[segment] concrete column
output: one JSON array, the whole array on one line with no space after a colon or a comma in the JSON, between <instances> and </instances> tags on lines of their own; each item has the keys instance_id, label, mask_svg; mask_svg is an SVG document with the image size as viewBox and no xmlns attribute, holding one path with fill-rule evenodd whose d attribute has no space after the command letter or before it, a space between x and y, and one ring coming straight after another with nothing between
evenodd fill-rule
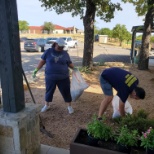
<instances>
[{"instance_id":1,"label":"concrete column","mask_svg":"<svg viewBox=\"0 0 154 154\"><path fill-rule=\"evenodd\" d=\"M37 104L26 103L26 107L21 111L17 113L8 113L3 111L3 109L0 109L0 154L39 154L40 148L40 133L39 118L39 114L41 106Z\"/></svg>"}]
</instances>

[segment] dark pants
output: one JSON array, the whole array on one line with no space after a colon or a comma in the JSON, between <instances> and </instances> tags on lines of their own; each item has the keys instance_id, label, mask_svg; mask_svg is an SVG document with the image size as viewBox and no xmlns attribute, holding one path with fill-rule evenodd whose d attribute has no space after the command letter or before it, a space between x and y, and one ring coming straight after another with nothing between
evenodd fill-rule
<instances>
[{"instance_id":1,"label":"dark pants","mask_svg":"<svg viewBox=\"0 0 154 154\"><path fill-rule=\"evenodd\" d=\"M45 77L46 87L45 101L48 102L52 102L54 91L55 93L56 86L57 86L59 90L62 95L65 102L71 102L72 100L70 90L70 79L68 78L61 80L51 80L51 78L47 77Z\"/></svg>"}]
</instances>

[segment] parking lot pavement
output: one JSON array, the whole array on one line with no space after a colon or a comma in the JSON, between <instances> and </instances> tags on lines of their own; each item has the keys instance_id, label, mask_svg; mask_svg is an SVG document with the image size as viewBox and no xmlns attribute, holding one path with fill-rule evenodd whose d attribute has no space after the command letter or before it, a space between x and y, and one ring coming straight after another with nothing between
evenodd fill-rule
<instances>
[{"instance_id":1,"label":"parking lot pavement","mask_svg":"<svg viewBox=\"0 0 154 154\"><path fill-rule=\"evenodd\" d=\"M130 49L126 49L119 47L117 47L109 45L104 45L95 44L93 54L93 61L96 62L115 62L130 63ZM28 72L32 71L31 72L37 67L38 63L40 60L43 53L35 52L27 52L23 50L21 50L22 59L22 63L24 71L27 72L28 70ZM71 58L71 59L75 66L82 66L83 54L83 43L81 42L80 41L77 48L71 48L68 52ZM151 52L150 59L153 57L154 57L154 52ZM23 44L21 44L21 48L23 49ZM152 64L152 60L150 60L150 64ZM43 67L42 71L43 71L44 67Z\"/></svg>"}]
</instances>

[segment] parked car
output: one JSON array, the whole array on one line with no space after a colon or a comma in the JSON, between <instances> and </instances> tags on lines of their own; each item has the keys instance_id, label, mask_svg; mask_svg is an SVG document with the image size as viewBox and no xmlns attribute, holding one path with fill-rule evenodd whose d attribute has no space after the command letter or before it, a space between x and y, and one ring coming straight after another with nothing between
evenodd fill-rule
<instances>
[{"instance_id":1,"label":"parked car","mask_svg":"<svg viewBox=\"0 0 154 154\"><path fill-rule=\"evenodd\" d=\"M24 49L28 52L29 51L33 51L44 52L44 48L46 41L46 39L42 38L39 38L35 39L27 39L24 43Z\"/></svg>"},{"instance_id":2,"label":"parked car","mask_svg":"<svg viewBox=\"0 0 154 154\"><path fill-rule=\"evenodd\" d=\"M59 38L53 37L51 38L47 38L46 41L44 48L44 50L46 50L50 48L51 48L52 44L55 42L57 42L55 41ZM67 42L64 48L65 51L68 51L69 49Z\"/></svg>"},{"instance_id":3,"label":"parked car","mask_svg":"<svg viewBox=\"0 0 154 154\"><path fill-rule=\"evenodd\" d=\"M29 38L25 37L21 37L20 40L20 42L24 42Z\"/></svg>"},{"instance_id":4,"label":"parked car","mask_svg":"<svg viewBox=\"0 0 154 154\"><path fill-rule=\"evenodd\" d=\"M52 44L58 39L55 37L48 37L50 38L46 38L46 42L44 48L44 50L48 50L46 49L51 48Z\"/></svg>"},{"instance_id":5,"label":"parked car","mask_svg":"<svg viewBox=\"0 0 154 154\"><path fill-rule=\"evenodd\" d=\"M72 47L76 48L77 46L77 40L74 40L70 37L60 37L63 38L65 40L66 44L67 47L70 48Z\"/></svg>"}]
</instances>

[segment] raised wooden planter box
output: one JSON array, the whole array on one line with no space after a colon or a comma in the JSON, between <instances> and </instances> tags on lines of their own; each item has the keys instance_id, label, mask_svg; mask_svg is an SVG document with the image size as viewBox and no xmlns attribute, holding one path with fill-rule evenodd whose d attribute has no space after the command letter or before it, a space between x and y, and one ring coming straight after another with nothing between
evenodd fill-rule
<instances>
[{"instance_id":1,"label":"raised wooden planter box","mask_svg":"<svg viewBox=\"0 0 154 154\"><path fill-rule=\"evenodd\" d=\"M88 140L87 142L88 138L87 131L85 129L79 128L77 132L70 145L70 154L125 154L127 153L123 153L118 151L109 150L101 147L96 147L88 145Z\"/></svg>"}]
</instances>

